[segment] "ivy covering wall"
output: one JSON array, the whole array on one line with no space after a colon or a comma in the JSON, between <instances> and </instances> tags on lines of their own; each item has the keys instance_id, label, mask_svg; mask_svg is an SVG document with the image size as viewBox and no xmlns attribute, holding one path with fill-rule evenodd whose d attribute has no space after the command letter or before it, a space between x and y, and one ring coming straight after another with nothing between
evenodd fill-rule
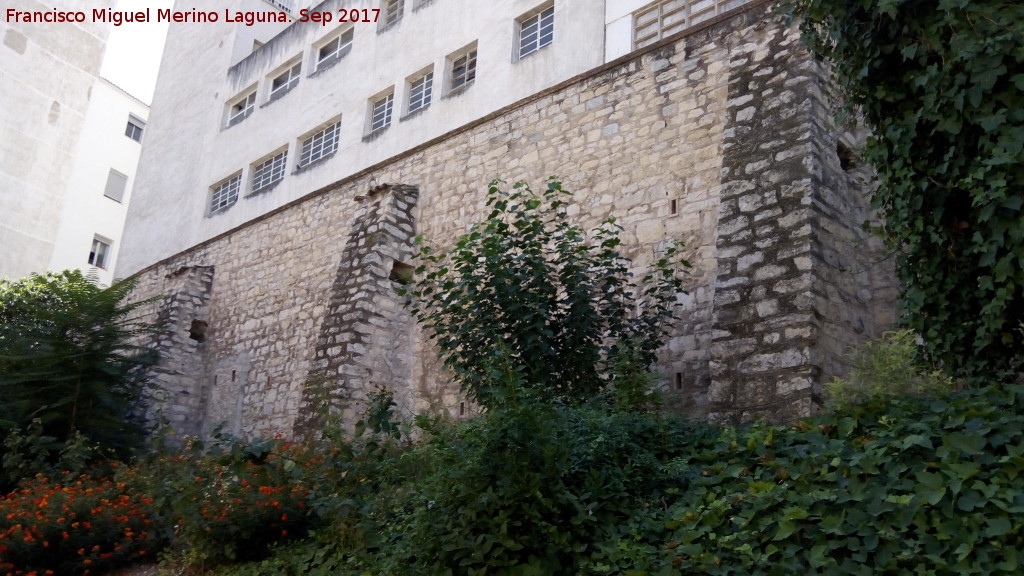
<instances>
[{"instance_id":1,"label":"ivy covering wall","mask_svg":"<svg viewBox=\"0 0 1024 576\"><path fill-rule=\"evenodd\" d=\"M804 39L817 56L831 65L838 93L851 110L859 111L875 133L862 155L877 168L880 185L873 199L884 220L881 231L897 255L906 323L925 339L928 352L952 373L972 381L994 376L1008 381L1024 367L1024 138L1024 4L1010 0L797 0L788 10L800 19Z\"/></svg>"}]
</instances>

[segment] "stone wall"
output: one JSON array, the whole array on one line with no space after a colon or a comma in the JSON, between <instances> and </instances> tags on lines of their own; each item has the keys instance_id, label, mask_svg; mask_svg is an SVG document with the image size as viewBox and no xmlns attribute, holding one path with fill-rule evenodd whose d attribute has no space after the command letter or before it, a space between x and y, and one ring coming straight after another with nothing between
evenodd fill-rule
<instances>
[{"instance_id":1,"label":"stone wall","mask_svg":"<svg viewBox=\"0 0 1024 576\"><path fill-rule=\"evenodd\" d=\"M627 253L641 271L674 239L683 239L694 267L687 279L681 317L658 362L669 408L719 420L790 419L815 411L823 379L842 371L842 349L877 332L892 306L891 274L856 264L879 249L858 227L867 214L863 187L841 168L829 112L822 98L823 73L800 46L798 37L761 3L597 69L355 175L140 272L140 297L175 292L175 271L197 267L217 271L197 317L208 325L203 354L182 386L204 400L171 399L165 409L188 417L190 429L203 430L221 421L243 434L291 433L302 426L303 384L311 375L332 382L350 417L360 412L359 399L376 385L396 389L405 410L442 409L461 415L461 401L424 334L400 307L394 290L416 233L442 248L486 215L483 202L489 179L526 180L539 187L547 175L558 175L576 197L570 213L588 228L613 215L623 227ZM190 321L181 310L172 329L179 334ZM183 348L167 358L188 355Z\"/></svg>"}]
</instances>

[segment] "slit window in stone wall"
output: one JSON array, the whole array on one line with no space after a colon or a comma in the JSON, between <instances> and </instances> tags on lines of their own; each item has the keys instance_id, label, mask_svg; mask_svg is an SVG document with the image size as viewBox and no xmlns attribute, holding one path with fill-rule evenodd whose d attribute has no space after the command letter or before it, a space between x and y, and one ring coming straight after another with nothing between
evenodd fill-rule
<instances>
[{"instance_id":1,"label":"slit window in stone wall","mask_svg":"<svg viewBox=\"0 0 1024 576\"><path fill-rule=\"evenodd\" d=\"M554 26L554 4L550 4L533 15L519 19L519 58L524 57L553 42Z\"/></svg>"},{"instance_id":2,"label":"slit window in stone wall","mask_svg":"<svg viewBox=\"0 0 1024 576\"><path fill-rule=\"evenodd\" d=\"M287 148L279 153L253 166L252 171L252 181L251 190L255 193L272 185L284 178L287 156Z\"/></svg>"},{"instance_id":3,"label":"slit window in stone wall","mask_svg":"<svg viewBox=\"0 0 1024 576\"><path fill-rule=\"evenodd\" d=\"M290 67L282 73L275 76L271 82L270 97L270 101L282 96L298 84L301 74L301 61Z\"/></svg>"},{"instance_id":4,"label":"slit window in stone wall","mask_svg":"<svg viewBox=\"0 0 1024 576\"><path fill-rule=\"evenodd\" d=\"M449 92L454 91L467 86L475 80L477 64L477 51L475 42L471 47L449 56L448 60L451 64L449 79Z\"/></svg>"},{"instance_id":5,"label":"slit window in stone wall","mask_svg":"<svg viewBox=\"0 0 1024 576\"><path fill-rule=\"evenodd\" d=\"M408 112L413 112L429 105L431 101L432 93L433 73L430 71L411 81L409 85L409 99Z\"/></svg>"},{"instance_id":6,"label":"slit window in stone wall","mask_svg":"<svg viewBox=\"0 0 1024 576\"><path fill-rule=\"evenodd\" d=\"M662 0L654 2L634 13L634 49L638 49L653 43L747 3L749 0Z\"/></svg>"},{"instance_id":7,"label":"slit window in stone wall","mask_svg":"<svg viewBox=\"0 0 1024 576\"><path fill-rule=\"evenodd\" d=\"M369 134L388 127L391 123L393 107L394 92L392 91L371 102L371 114Z\"/></svg>"},{"instance_id":8,"label":"slit window in stone wall","mask_svg":"<svg viewBox=\"0 0 1024 576\"><path fill-rule=\"evenodd\" d=\"M228 122L228 126L232 126L240 122L249 116L255 108L256 92L254 88L250 92L234 101L229 105Z\"/></svg>"},{"instance_id":9,"label":"slit window in stone wall","mask_svg":"<svg viewBox=\"0 0 1024 576\"><path fill-rule=\"evenodd\" d=\"M341 121L338 120L302 139L299 163L298 167L304 167L332 154L337 150L339 139Z\"/></svg>"},{"instance_id":10,"label":"slit window in stone wall","mask_svg":"<svg viewBox=\"0 0 1024 576\"><path fill-rule=\"evenodd\" d=\"M350 27L339 35L335 36L317 49L317 70L324 69L332 65L339 60L350 51L353 41L354 33L354 29Z\"/></svg>"},{"instance_id":11,"label":"slit window in stone wall","mask_svg":"<svg viewBox=\"0 0 1024 576\"><path fill-rule=\"evenodd\" d=\"M241 172L240 172L214 186L211 190L210 210L210 214L216 213L225 210L231 206L237 201L241 184Z\"/></svg>"}]
</instances>

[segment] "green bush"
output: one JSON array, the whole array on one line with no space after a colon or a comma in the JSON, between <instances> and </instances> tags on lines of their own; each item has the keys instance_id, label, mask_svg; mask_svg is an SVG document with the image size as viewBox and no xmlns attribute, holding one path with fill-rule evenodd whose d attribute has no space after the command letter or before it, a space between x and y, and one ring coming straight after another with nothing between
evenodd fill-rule
<instances>
[{"instance_id":1,"label":"green bush","mask_svg":"<svg viewBox=\"0 0 1024 576\"><path fill-rule=\"evenodd\" d=\"M225 562L260 558L273 542L305 536L310 520L306 499L307 490L299 480L296 462L306 457L301 448L278 439L240 442L222 436L207 444L192 439L182 451L161 453L136 464L135 486L153 495L155 512L161 523L163 537L170 542L169 560L188 569L204 569Z\"/></svg>"},{"instance_id":2,"label":"green bush","mask_svg":"<svg viewBox=\"0 0 1024 576\"><path fill-rule=\"evenodd\" d=\"M133 416L142 397L144 369L155 360L153 352L135 344L154 328L134 318L137 309L146 302L125 304L126 297L134 285L130 282L116 282L108 288L102 288L76 270L39 275L15 281L0 280L0 432L7 434L26 430L34 420L41 424L40 438L51 438L53 443L44 450L52 462L65 442L78 432L89 440L124 457L142 440L142 430Z\"/></svg>"},{"instance_id":3,"label":"green bush","mask_svg":"<svg viewBox=\"0 0 1024 576\"><path fill-rule=\"evenodd\" d=\"M953 391L954 384L951 378L944 376L940 371L921 369L916 358L917 348L916 334L909 330L886 332L880 340L869 342L851 353L853 367L848 377L844 379L837 378L825 385L829 403L835 408L843 410L870 400L889 401L910 396L940 396Z\"/></svg>"},{"instance_id":4,"label":"green bush","mask_svg":"<svg viewBox=\"0 0 1024 576\"><path fill-rule=\"evenodd\" d=\"M79 476L65 474L52 480L41 475L24 483L21 489L0 499L0 573L73 576L105 573L117 567L152 558L163 544L153 520L152 498L132 488L130 470L120 470L117 480L83 474Z\"/></svg>"},{"instance_id":5,"label":"green bush","mask_svg":"<svg viewBox=\"0 0 1024 576\"><path fill-rule=\"evenodd\" d=\"M670 246L643 279L633 280L629 261L620 253L620 228L612 218L588 233L569 222L566 207L571 194L552 178L542 194L535 194L524 181L514 184L511 191L503 190L499 181L490 182L486 205L492 211L484 222L474 225L448 252L437 254L427 245L420 246L418 278L408 293L412 310L436 342L445 364L462 384L463 392L487 408L509 401L510 388L534 388L541 397L568 402L584 402L611 387L609 368L621 353L633 358L619 367L647 373L672 319L682 282L676 272L689 266L676 245Z\"/></svg>"},{"instance_id":6,"label":"green bush","mask_svg":"<svg viewBox=\"0 0 1024 576\"><path fill-rule=\"evenodd\" d=\"M615 412L603 407L522 403L495 409L469 421L433 426L433 436L410 450L391 453L378 462L382 481L366 480L373 492L338 496L356 500L363 523L323 524L311 538L273 549L275 555L259 562L226 567L217 574L239 576L273 573L287 576L440 575L634 575L713 574L752 575L831 574L946 575L1019 573L1024 530L1024 386L1006 386L956 393L940 399L910 396L851 407L847 413L824 415L788 426L713 427L645 414Z\"/></svg>"}]
</instances>

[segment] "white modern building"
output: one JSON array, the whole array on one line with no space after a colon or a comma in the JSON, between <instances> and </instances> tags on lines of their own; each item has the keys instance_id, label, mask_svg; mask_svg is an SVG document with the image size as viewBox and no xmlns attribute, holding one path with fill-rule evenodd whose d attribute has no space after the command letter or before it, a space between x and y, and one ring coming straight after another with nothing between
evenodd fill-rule
<instances>
[{"instance_id":1,"label":"white modern building","mask_svg":"<svg viewBox=\"0 0 1024 576\"><path fill-rule=\"evenodd\" d=\"M90 99L91 89L100 69L109 30L108 26L87 21L82 23L14 23L0 20L0 111L0 240L6 248L0 256L0 277L16 278L46 270L52 256L63 208L64 197L71 181L72 166ZM113 0L99 2L73 0L66 3L68 9L113 6ZM16 0L13 7L28 10L34 3Z\"/></svg>"},{"instance_id":2,"label":"white modern building","mask_svg":"<svg viewBox=\"0 0 1024 576\"><path fill-rule=\"evenodd\" d=\"M114 268L144 135L149 107L104 78L97 78L93 83L90 101L73 161L70 183L64 197L63 208L48 268L52 270L79 269L95 275L102 284L110 284L115 277Z\"/></svg>"},{"instance_id":3,"label":"white modern building","mask_svg":"<svg viewBox=\"0 0 1024 576\"><path fill-rule=\"evenodd\" d=\"M151 138L144 150L118 265L119 273L128 275L259 217L315 191L445 135L531 95L548 89L658 40L745 4L745 0L326 0L313 7L265 0L232 0L202 22L171 23L147 132ZM175 10L194 20L192 4L178 1ZM275 10L289 13L289 22L265 22ZM238 23L245 15L254 23Z\"/></svg>"},{"instance_id":4,"label":"white modern building","mask_svg":"<svg viewBox=\"0 0 1024 576\"><path fill-rule=\"evenodd\" d=\"M0 80L5 88L0 91L0 239L6 248L0 256L0 277L17 278L50 270L73 268L94 272L102 283L110 282L145 123L149 107L99 77L111 24L86 19L81 23L10 22L0 19ZM70 0L62 3L62 9L88 11L115 6L114 0ZM13 8L20 10L40 9L29 2L15 1Z\"/></svg>"}]
</instances>

